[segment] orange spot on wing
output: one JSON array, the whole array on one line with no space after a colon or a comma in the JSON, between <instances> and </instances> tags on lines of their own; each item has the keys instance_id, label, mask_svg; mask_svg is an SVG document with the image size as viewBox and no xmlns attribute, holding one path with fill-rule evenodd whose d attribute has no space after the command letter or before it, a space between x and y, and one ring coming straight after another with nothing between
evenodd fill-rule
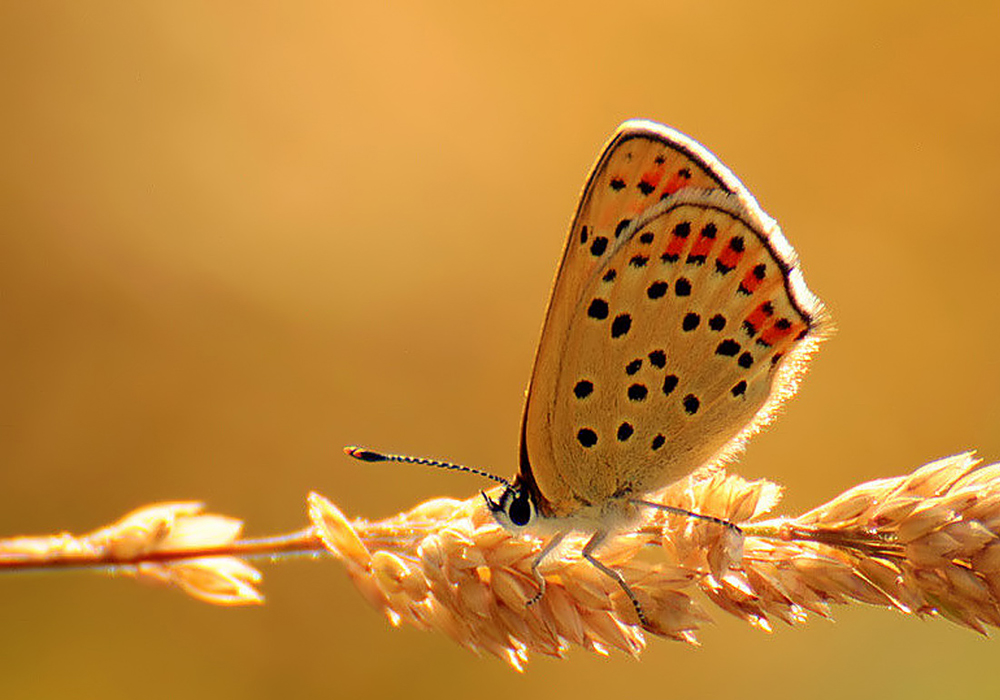
<instances>
[{"instance_id":1,"label":"orange spot on wing","mask_svg":"<svg viewBox=\"0 0 1000 700\"><path fill-rule=\"evenodd\" d=\"M773 307L770 302L766 301L756 307L746 318L744 323L751 327L753 333L759 332L762 327L766 324L769 318L773 313ZM754 282L759 282L755 277Z\"/></svg>"},{"instance_id":2,"label":"orange spot on wing","mask_svg":"<svg viewBox=\"0 0 1000 700\"><path fill-rule=\"evenodd\" d=\"M664 167L660 167L645 173L641 176L640 182L649 187L650 190L654 190L659 184L664 174Z\"/></svg>"},{"instance_id":3,"label":"orange spot on wing","mask_svg":"<svg viewBox=\"0 0 1000 700\"><path fill-rule=\"evenodd\" d=\"M691 173L685 170L680 170L668 179L664 186L663 191L663 195L672 194L686 186L689 182L691 178Z\"/></svg>"},{"instance_id":4,"label":"orange spot on wing","mask_svg":"<svg viewBox=\"0 0 1000 700\"><path fill-rule=\"evenodd\" d=\"M699 235L690 252L689 255L694 256L702 256L707 257L716 239L701 235Z\"/></svg>"},{"instance_id":5,"label":"orange spot on wing","mask_svg":"<svg viewBox=\"0 0 1000 700\"><path fill-rule=\"evenodd\" d=\"M718 255L718 262L723 266L729 269L737 267L744 251L736 251L727 245Z\"/></svg>"},{"instance_id":6,"label":"orange spot on wing","mask_svg":"<svg viewBox=\"0 0 1000 700\"><path fill-rule=\"evenodd\" d=\"M752 294L760 285L763 280L759 279L751 268L745 275L741 283L741 287L748 293Z\"/></svg>"},{"instance_id":7,"label":"orange spot on wing","mask_svg":"<svg viewBox=\"0 0 1000 700\"><path fill-rule=\"evenodd\" d=\"M670 259L676 259L681 253L683 251L687 241L687 238L681 237L676 235L672 235L664 254L666 256Z\"/></svg>"},{"instance_id":8,"label":"orange spot on wing","mask_svg":"<svg viewBox=\"0 0 1000 700\"><path fill-rule=\"evenodd\" d=\"M779 327L776 322L768 326L761 334L759 340L771 346L778 344L785 338L801 330L802 324L789 324L784 327Z\"/></svg>"}]
</instances>

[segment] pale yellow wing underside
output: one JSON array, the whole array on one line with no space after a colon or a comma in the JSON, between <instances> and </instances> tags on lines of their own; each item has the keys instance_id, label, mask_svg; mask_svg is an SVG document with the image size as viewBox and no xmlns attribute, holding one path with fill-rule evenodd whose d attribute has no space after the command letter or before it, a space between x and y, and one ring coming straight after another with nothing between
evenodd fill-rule
<instances>
[{"instance_id":1,"label":"pale yellow wing underside","mask_svg":"<svg viewBox=\"0 0 1000 700\"><path fill-rule=\"evenodd\" d=\"M543 516L568 516L585 507L643 494L667 484L737 449L794 390L803 364L826 328L826 313L802 280L795 254L772 219L764 214L736 178L702 147L681 134L651 122L633 121L624 123L606 147L586 185L555 282L529 388L522 429L521 478L535 489Z\"/></svg>"}]
</instances>

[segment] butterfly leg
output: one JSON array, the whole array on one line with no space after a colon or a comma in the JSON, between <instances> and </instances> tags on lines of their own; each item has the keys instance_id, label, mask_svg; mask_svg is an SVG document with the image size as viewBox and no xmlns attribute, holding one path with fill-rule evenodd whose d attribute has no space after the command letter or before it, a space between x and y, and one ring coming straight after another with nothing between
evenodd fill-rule
<instances>
[{"instance_id":1,"label":"butterfly leg","mask_svg":"<svg viewBox=\"0 0 1000 700\"><path fill-rule=\"evenodd\" d=\"M546 544L532 564L531 569L532 574L539 587L539 589L533 597L526 602L526 606L531 606L538 602L544 595L546 588L546 583L545 579L540 573L538 569L544 559L554 551L566 536L566 532L560 532L553 536Z\"/></svg>"},{"instance_id":2,"label":"butterfly leg","mask_svg":"<svg viewBox=\"0 0 1000 700\"><path fill-rule=\"evenodd\" d=\"M625 580L621 573L605 565L592 554L607 536L607 532L598 531L591 537L582 550L582 556L591 564L603 573L617 582L630 600L642 625L648 627L648 622L641 605L636 596Z\"/></svg>"}]
</instances>

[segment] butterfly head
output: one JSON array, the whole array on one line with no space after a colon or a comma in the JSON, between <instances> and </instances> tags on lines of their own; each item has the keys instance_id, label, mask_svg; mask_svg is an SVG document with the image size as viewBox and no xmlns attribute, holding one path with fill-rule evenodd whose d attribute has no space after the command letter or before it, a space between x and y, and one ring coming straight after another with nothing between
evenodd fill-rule
<instances>
[{"instance_id":1,"label":"butterfly head","mask_svg":"<svg viewBox=\"0 0 1000 700\"><path fill-rule=\"evenodd\" d=\"M482 493L488 509L500 525L509 530L516 531L529 527L535 520L538 513L534 499L530 491L526 486L514 483L506 485L498 501L493 500L487 493Z\"/></svg>"}]
</instances>

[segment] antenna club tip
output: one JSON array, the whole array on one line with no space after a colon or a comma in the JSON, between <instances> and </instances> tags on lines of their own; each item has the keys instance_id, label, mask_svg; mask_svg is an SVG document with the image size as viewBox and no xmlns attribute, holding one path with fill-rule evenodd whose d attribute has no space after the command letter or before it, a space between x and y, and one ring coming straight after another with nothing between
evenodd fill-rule
<instances>
[{"instance_id":1,"label":"antenna club tip","mask_svg":"<svg viewBox=\"0 0 1000 700\"><path fill-rule=\"evenodd\" d=\"M345 453L349 456L361 461L370 462L376 462L387 461L387 458L382 454L356 446L351 445L343 448Z\"/></svg>"}]
</instances>

